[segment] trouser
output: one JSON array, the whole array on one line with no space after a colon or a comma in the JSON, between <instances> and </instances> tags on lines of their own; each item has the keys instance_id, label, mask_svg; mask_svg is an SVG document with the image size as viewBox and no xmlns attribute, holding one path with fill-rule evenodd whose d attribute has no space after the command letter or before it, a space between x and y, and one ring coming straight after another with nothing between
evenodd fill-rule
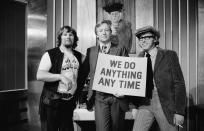
<instances>
[{"instance_id":1,"label":"trouser","mask_svg":"<svg viewBox=\"0 0 204 131\"><path fill-rule=\"evenodd\" d=\"M95 104L95 117L96 127L96 131L124 131L125 116L125 111L122 110L119 103L118 99L116 97L109 95L111 96L108 96L96 95Z\"/></svg>"},{"instance_id":2,"label":"trouser","mask_svg":"<svg viewBox=\"0 0 204 131\"><path fill-rule=\"evenodd\" d=\"M44 119L41 119L41 130L44 131L74 131L72 116L73 118L73 111L75 107L75 105L74 101L67 101L59 99L60 100L54 100L53 105L55 106L45 106L45 110L46 116Z\"/></svg>"},{"instance_id":3,"label":"trouser","mask_svg":"<svg viewBox=\"0 0 204 131\"><path fill-rule=\"evenodd\" d=\"M136 117L134 122L133 131L147 131L149 130L151 126L154 121L155 119L159 125L160 131L177 131L177 130L176 126L169 124L169 123L162 109L160 101L158 95L157 91L153 91L153 95L151 101L150 100L150 105L140 106L137 112Z\"/></svg>"}]
</instances>

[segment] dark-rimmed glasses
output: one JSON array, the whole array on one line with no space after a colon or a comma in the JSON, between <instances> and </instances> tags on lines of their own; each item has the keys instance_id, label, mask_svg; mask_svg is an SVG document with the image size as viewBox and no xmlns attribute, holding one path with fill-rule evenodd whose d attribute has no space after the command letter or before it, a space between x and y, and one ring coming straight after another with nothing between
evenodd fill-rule
<instances>
[{"instance_id":1,"label":"dark-rimmed glasses","mask_svg":"<svg viewBox=\"0 0 204 131\"><path fill-rule=\"evenodd\" d=\"M150 35L152 36L147 36L141 37L140 36L139 41L148 40L151 38L154 38L154 36Z\"/></svg>"}]
</instances>

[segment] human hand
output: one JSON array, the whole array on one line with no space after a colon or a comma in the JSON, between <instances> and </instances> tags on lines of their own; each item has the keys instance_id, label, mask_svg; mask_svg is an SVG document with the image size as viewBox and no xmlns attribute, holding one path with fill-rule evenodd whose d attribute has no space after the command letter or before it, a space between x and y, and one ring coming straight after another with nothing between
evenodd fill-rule
<instances>
[{"instance_id":1,"label":"human hand","mask_svg":"<svg viewBox=\"0 0 204 131\"><path fill-rule=\"evenodd\" d=\"M67 93L66 96L64 94L61 99L65 100L69 100L73 98L73 95L69 93Z\"/></svg>"},{"instance_id":2,"label":"human hand","mask_svg":"<svg viewBox=\"0 0 204 131\"><path fill-rule=\"evenodd\" d=\"M137 118L136 117L137 111L137 109L132 109L131 114L132 112L133 119Z\"/></svg>"},{"instance_id":3,"label":"human hand","mask_svg":"<svg viewBox=\"0 0 204 131\"><path fill-rule=\"evenodd\" d=\"M144 43L140 41L139 40L138 47L139 52L140 51L144 51Z\"/></svg>"},{"instance_id":4,"label":"human hand","mask_svg":"<svg viewBox=\"0 0 204 131\"><path fill-rule=\"evenodd\" d=\"M90 99L90 98L86 100L86 106L88 111L93 111L94 103L94 99Z\"/></svg>"},{"instance_id":5,"label":"human hand","mask_svg":"<svg viewBox=\"0 0 204 131\"><path fill-rule=\"evenodd\" d=\"M112 95L116 96L114 97L120 98L124 98L124 95L122 94L116 93Z\"/></svg>"},{"instance_id":6,"label":"human hand","mask_svg":"<svg viewBox=\"0 0 204 131\"><path fill-rule=\"evenodd\" d=\"M72 81L68 78L63 75L60 75L60 80L62 83L63 84L67 87L67 91L69 91L72 87Z\"/></svg>"},{"instance_id":7,"label":"human hand","mask_svg":"<svg viewBox=\"0 0 204 131\"><path fill-rule=\"evenodd\" d=\"M72 84L72 88L69 88L71 89L67 91L69 94L74 95L76 90L76 89L73 88L77 86L74 84Z\"/></svg>"},{"instance_id":8,"label":"human hand","mask_svg":"<svg viewBox=\"0 0 204 131\"><path fill-rule=\"evenodd\" d=\"M178 114L174 114L174 124L182 128L184 127L182 126L184 122L184 116Z\"/></svg>"},{"instance_id":9,"label":"human hand","mask_svg":"<svg viewBox=\"0 0 204 131\"><path fill-rule=\"evenodd\" d=\"M138 50L137 57L144 57L145 55L145 51L139 43Z\"/></svg>"}]
</instances>

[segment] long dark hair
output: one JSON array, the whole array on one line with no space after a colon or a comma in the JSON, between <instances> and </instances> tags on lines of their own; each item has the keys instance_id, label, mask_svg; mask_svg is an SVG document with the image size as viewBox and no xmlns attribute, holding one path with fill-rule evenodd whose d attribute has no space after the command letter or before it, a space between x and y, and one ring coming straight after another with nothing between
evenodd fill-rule
<instances>
[{"instance_id":1,"label":"long dark hair","mask_svg":"<svg viewBox=\"0 0 204 131\"><path fill-rule=\"evenodd\" d=\"M74 36L74 42L72 47L74 50L77 46L77 42L79 39L76 32L72 27L68 26L63 26L63 28L62 26L58 32L57 37L57 46L59 47L61 44L61 39L62 33L66 31L67 32L72 33Z\"/></svg>"}]
</instances>

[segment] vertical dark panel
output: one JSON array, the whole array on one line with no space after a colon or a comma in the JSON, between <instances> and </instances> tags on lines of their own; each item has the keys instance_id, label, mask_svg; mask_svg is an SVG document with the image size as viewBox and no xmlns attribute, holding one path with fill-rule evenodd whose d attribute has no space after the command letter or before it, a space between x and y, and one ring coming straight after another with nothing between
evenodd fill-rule
<instances>
[{"instance_id":1,"label":"vertical dark panel","mask_svg":"<svg viewBox=\"0 0 204 131\"><path fill-rule=\"evenodd\" d=\"M177 0L172 0L172 44L171 42L172 46L172 49L178 53L179 55L179 1Z\"/></svg>"},{"instance_id":2,"label":"vertical dark panel","mask_svg":"<svg viewBox=\"0 0 204 131\"><path fill-rule=\"evenodd\" d=\"M158 14L157 10L158 12L157 8L158 4L157 6L157 0L153 0L153 13L154 17L153 15L154 19L154 23L153 21L154 25L153 26L157 28L158 24L158 16L157 12Z\"/></svg>"},{"instance_id":3,"label":"vertical dark panel","mask_svg":"<svg viewBox=\"0 0 204 131\"><path fill-rule=\"evenodd\" d=\"M6 29L5 33L6 43L4 43L5 45L5 49L3 50L6 50L5 55L5 67L4 67L6 71L5 74L6 72L5 76L7 85L5 88L9 90L10 89L11 89L13 82L8 82L9 79L14 80L16 79L13 77L12 73L14 73L14 70L12 65L14 64L13 57L14 59L14 53L13 55L14 51L11 49L14 47L12 47L14 43L13 44L14 34L15 36L14 32L9 32L13 30L14 30L14 23L13 23L14 21L13 16L14 18L13 13L14 13L12 7L12 3L9 3L8 8L7 6L8 11L7 9L8 12L6 20ZM15 88L14 86L13 88Z\"/></svg>"},{"instance_id":4,"label":"vertical dark panel","mask_svg":"<svg viewBox=\"0 0 204 131\"><path fill-rule=\"evenodd\" d=\"M55 5L54 0L47 0L47 40L46 49L54 48L53 47L53 46L55 42L55 23L54 19L55 15L55 10L53 8Z\"/></svg>"},{"instance_id":5,"label":"vertical dark panel","mask_svg":"<svg viewBox=\"0 0 204 131\"><path fill-rule=\"evenodd\" d=\"M199 0L198 7L199 5L198 10L198 21L199 19L198 24L198 48L199 46L198 51L198 83L199 87L198 85L199 98L198 103L200 104L204 104L204 87L203 89L204 85L204 43L203 45L204 39L204 23L203 25L204 21L204 2L203 0Z\"/></svg>"},{"instance_id":6,"label":"vertical dark panel","mask_svg":"<svg viewBox=\"0 0 204 131\"><path fill-rule=\"evenodd\" d=\"M1 76L0 79L1 84L0 89L1 90L5 90L7 86L6 83L6 60L5 55L6 57L6 52L5 48L6 44L5 45L6 41L6 31L5 33L6 29L6 26L5 26L7 22L6 20L8 15L6 14L8 14L8 10L7 5L9 4L7 0L4 5L2 4L0 4L0 19L1 17L0 24L0 44L1 42L0 47L0 55L1 53L0 58L1 62L0 63L0 73L1 71L0 76Z\"/></svg>"},{"instance_id":7,"label":"vertical dark panel","mask_svg":"<svg viewBox=\"0 0 204 131\"><path fill-rule=\"evenodd\" d=\"M62 25L62 20L63 22L62 18L63 19L62 15L62 11L63 7L62 6L62 1L64 0L55 0L55 38L56 38L58 31L61 27ZM53 42L56 43L56 40Z\"/></svg>"},{"instance_id":8,"label":"vertical dark panel","mask_svg":"<svg viewBox=\"0 0 204 131\"><path fill-rule=\"evenodd\" d=\"M186 85L187 83L187 79L188 81L187 77L188 73L187 75L187 1L185 0L180 0L180 46L181 50L180 48L181 59L180 60L182 69L183 71L185 81L186 79Z\"/></svg>"},{"instance_id":9,"label":"vertical dark panel","mask_svg":"<svg viewBox=\"0 0 204 131\"><path fill-rule=\"evenodd\" d=\"M20 1L17 7L16 5L16 10L14 15L16 18L15 25L15 31L16 35L15 42L15 76L15 83L16 89L22 89L26 88L25 81L25 68L26 70L25 63L25 59L26 35L26 3L20 3ZM19 77L19 73L20 75L22 77ZM21 15L18 15L19 14Z\"/></svg>"},{"instance_id":10,"label":"vertical dark panel","mask_svg":"<svg viewBox=\"0 0 204 131\"><path fill-rule=\"evenodd\" d=\"M198 127L199 131L203 131L204 129L204 119L203 115L204 111L204 94L204 75L204 46L203 41L204 43L204 23L204 1L202 0L198 0L198 110L199 108L198 115Z\"/></svg>"},{"instance_id":11,"label":"vertical dark panel","mask_svg":"<svg viewBox=\"0 0 204 131\"><path fill-rule=\"evenodd\" d=\"M64 25L70 25L71 27L71 23L69 23L70 19L68 18L70 18L69 14L71 14L69 7L70 7L70 3L68 3L72 0L64 0L63 8L64 12L63 10L64 14L63 16L64 18L63 17Z\"/></svg>"},{"instance_id":12,"label":"vertical dark panel","mask_svg":"<svg viewBox=\"0 0 204 131\"><path fill-rule=\"evenodd\" d=\"M164 4L163 6L164 2L163 4L164 0L158 0L158 28L160 31L161 35L160 42L159 46L163 48L165 48L165 33L164 30L165 32L164 23Z\"/></svg>"},{"instance_id":13,"label":"vertical dark panel","mask_svg":"<svg viewBox=\"0 0 204 131\"><path fill-rule=\"evenodd\" d=\"M26 36L25 32L26 22L26 14L25 16L26 7L24 3L19 3L17 7L16 5L16 10L14 16L16 17L15 26L16 37L14 44L15 42L15 73L15 85L17 89L21 88L25 88L25 55L25 50L26 44L25 40ZM24 14L22 15L17 15L19 14ZM22 77L19 77L19 73L20 75ZM23 42L25 43L22 43Z\"/></svg>"},{"instance_id":14,"label":"vertical dark panel","mask_svg":"<svg viewBox=\"0 0 204 131\"><path fill-rule=\"evenodd\" d=\"M171 49L172 45L171 47L172 41L171 36L172 38L171 34L172 36L171 31L171 20L172 16L171 11L171 1L169 0L165 0L165 7L164 5L165 13L165 17L164 15L165 19L164 23L165 22L164 24L165 30L165 34L164 38L165 36L165 42L164 40L165 44L164 42L166 49Z\"/></svg>"},{"instance_id":15,"label":"vertical dark panel","mask_svg":"<svg viewBox=\"0 0 204 131\"><path fill-rule=\"evenodd\" d=\"M189 88L190 86L190 92L193 97L196 103L196 82L195 84L196 80L196 69L197 65L196 64L197 60L196 55L197 57L197 52L196 52L197 50L196 35L197 34L196 29L197 23L195 22L197 22L196 18L197 20L196 13L196 2L193 0L189 0L189 26L188 24L189 28L189 37L188 35L189 39L189 62L190 83Z\"/></svg>"},{"instance_id":16,"label":"vertical dark panel","mask_svg":"<svg viewBox=\"0 0 204 131\"><path fill-rule=\"evenodd\" d=\"M134 35L134 30L136 29L136 25L135 24L136 19L135 15L136 17L135 10L135 0L125 0L124 3L124 7L126 15L126 20L130 22L131 23L131 27L133 31L132 40L132 46L130 52L131 54L135 54L136 52L136 37Z\"/></svg>"},{"instance_id":17,"label":"vertical dark panel","mask_svg":"<svg viewBox=\"0 0 204 131\"><path fill-rule=\"evenodd\" d=\"M179 33L180 41L180 52L181 58L180 60L181 66L183 73L186 85L187 88L186 88L188 100L188 103L192 103L193 100L188 96L189 88L188 83L189 79L188 68L188 59L187 61L188 57L187 58L188 54L188 51L187 53L188 48L187 35L187 15L188 17L187 12L187 1L185 0L180 0L180 8L179 6L180 12L180 19L179 17L180 21L180 35ZM191 118L189 118L189 108L186 109L187 112L185 124L186 125L185 128L186 126L186 131L190 131L188 130L189 128L189 123L191 120ZM187 106L189 107L189 105Z\"/></svg>"},{"instance_id":18,"label":"vertical dark panel","mask_svg":"<svg viewBox=\"0 0 204 131\"><path fill-rule=\"evenodd\" d=\"M6 55L6 64L7 68L6 77L7 87L6 87L8 90L13 88L14 90L15 88L15 60L14 62L15 58L15 34L16 36L15 30L16 32L15 27L15 21L17 20L13 19L16 17L14 17L15 5L14 3L10 3L9 6L7 21L6 41L8 41L4 44L6 44L6 46L5 50L7 50Z\"/></svg>"},{"instance_id":19,"label":"vertical dark panel","mask_svg":"<svg viewBox=\"0 0 204 131\"><path fill-rule=\"evenodd\" d=\"M192 0L189 0L189 2L188 9L189 7L188 14L189 14L188 21L188 29L189 46L188 52L189 52L188 56L189 56L189 91L189 96L191 100L192 98L192 105L189 105L190 109L194 109L189 111L191 117L195 111L195 105L199 104L197 102L197 67L197 32L196 28L197 30L197 6L196 1ZM192 118L189 124L189 130L193 129L198 131L197 124L196 122L196 125L193 125L194 118L195 116L196 118L195 113L193 118L192 116Z\"/></svg>"},{"instance_id":20,"label":"vertical dark panel","mask_svg":"<svg viewBox=\"0 0 204 131\"><path fill-rule=\"evenodd\" d=\"M97 14L97 20L96 18L97 23L103 20L104 12L102 7L104 6L104 1L102 0L97 0L97 4L96 2L97 7L97 11L96 16Z\"/></svg>"},{"instance_id":21,"label":"vertical dark panel","mask_svg":"<svg viewBox=\"0 0 204 131\"><path fill-rule=\"evenodd\" d=\"M72 24L71 26L76 30L77 30L77 2L81 2L78 0L71 0L72 6L72 11L71 16L72 14L71 18Z\"/></svg>"},{"instance_id":22,"label":"vertical dark panel","mask_svg":"<svg viewBox=\"0 0 204 131\"><path fill-rule=\"evenodd\" d=\"M1 64L2 76L1 83L3 83L0 90L8 90L25 89L25 43L26 45L25 38L25 24L26 18L25 20L26 10L26 4L21 2L9 1L3 3L3 5L1 9L1 13L2 19L0 24L1 26L2 33L0 34L2 38L1 41L2 48L1 49L3 54L2 55L2 60Z\"/></svg>"}]
</instances>

